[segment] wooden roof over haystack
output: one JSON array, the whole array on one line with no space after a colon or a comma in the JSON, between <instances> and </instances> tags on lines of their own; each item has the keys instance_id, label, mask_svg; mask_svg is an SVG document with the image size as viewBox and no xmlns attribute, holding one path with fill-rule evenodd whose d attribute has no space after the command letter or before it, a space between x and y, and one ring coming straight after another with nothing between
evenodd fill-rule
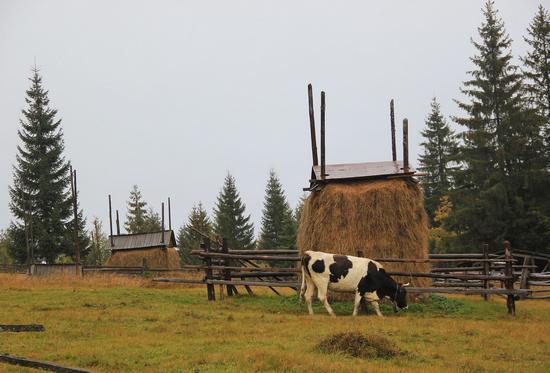
<instances>
[{"instance_id":1,"label":"wooden roof over haystack","mask_svg":"<svg viewBox=\"0 0 550 373\"><path fill-rule=\"evenodd\" d=\"M320 154L320 165L318 160L314 112L312 87L309 83L308 88L309 111L311 143L313 163L311 171L310 181L310 186L303 191L312 191L319 190L324 184L332 182L349 182L365 180L396 178L400 177L409 178L413 176L422 176L415 171L410 165L409 160L408 137L408 121L405 117L403 121L403 161L397 160L395 127L394 103L391 99L390 106L391 138L392 144L392 161L372 162L341 164L326 164L325 157L325 92L321 91L321 112L320 141L321 145Z\"/></svg>"},{"instance_id":2,"label":"wooden roof over haystack","mask_svg":"<svg viewBox=\"0 0 550 373\"><path fill-rule=\"evenodd\" d=\"M175 235L172 229L162 231L146 233L126 234L114 235L109 237L111 245L110 249L114 251L119 250L128 250L154 248L162 248L175 247L176 245Z\"/></svg>"}]
</instances>

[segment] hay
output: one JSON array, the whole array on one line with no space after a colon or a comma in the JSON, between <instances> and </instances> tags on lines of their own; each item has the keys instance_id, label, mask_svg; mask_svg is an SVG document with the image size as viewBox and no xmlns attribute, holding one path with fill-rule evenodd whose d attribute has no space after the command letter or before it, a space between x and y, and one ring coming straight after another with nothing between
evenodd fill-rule
<instances>
[{"instance_id":1,"label":"hay","mask_svg":"<svg viewBox=\"0 0 550 373\"><path fill-rule=\"evenodd\" d=\"M367 358L391 358L403 354L403 353L393 341L381 335L371 334L366 335L356 332L340 333L324 338L316 347L324 353L343 353L354 357Z\"/></svg>"},{"instance_id":2,"label":"hay","mask_svg":"<svg viewBox=\"0 0 550 373\"><path fill-rule=\"evenodd\" d=\"M337 183L328 184L321 190L313 193L306 199L300 221L297 244L301 252L311 250L358 256L358 251L362 251L364 257L393 258L428 258L428 228L422 191L416 183L403 179L391 179L341 184ZM400 263L381 263L389 271L407 271L430 272L430 264ZM430 279L413 278L411 286L429 286ZM409 278L395 277L396 281L409 282Z\"/></svg>"},{"instance_id":3,"label":"hay","mask_svg":"<svg viewBox=\"0 0 550 373\"><path fill-rule=\"evenodd\" d=\"M175 248L169 248L165 249L161 248L150 248L146 249L126 250L115 250L106 265L109 266L116 266L137 267L142 266L144 257L148 268L153 269L167 268L172 269L180 268L180 258Z\"/></svg>"}]
</instances>

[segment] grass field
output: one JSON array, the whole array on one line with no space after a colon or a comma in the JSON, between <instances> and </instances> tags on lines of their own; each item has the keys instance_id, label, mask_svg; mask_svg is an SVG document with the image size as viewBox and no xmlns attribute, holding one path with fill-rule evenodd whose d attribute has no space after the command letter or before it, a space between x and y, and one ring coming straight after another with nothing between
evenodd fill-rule
<instances>
[{"instance_id":1,"label":"grass field","mask_svg":"<svg viewBox=\"0 0 550 373\"><path fill-rule=\"evenodd\" d=\"M0 352L105 372L402 372L479 372L488 371L511 372L550 372L550 301L522 301L517 303L517 317L507 316L504 301L498 298L486 303L478 297L432 297L425 303L411 305L407 311L395 315L387 306L382 311L388 316L382 320L371 314L351 318L352 302L333 303L338 318L332 320L317 303L315 317L308 316L304 305L299 305L296 296L291 294L281 297L264 292L254 297L242 295L213 303L207 301L204 288L154 284L145 279L106 278L76 279L28 279L24 276L0 274L0 323L42 323L47 329L42 333L0 333ZM358 358L336 353L324 353L316 347L323 338L338 333L352 331L385 337L393 342L402 352L393 358ZM0 363L0 372L16 372L29 371L19 367Z\"/></svg>"}]
</instances>

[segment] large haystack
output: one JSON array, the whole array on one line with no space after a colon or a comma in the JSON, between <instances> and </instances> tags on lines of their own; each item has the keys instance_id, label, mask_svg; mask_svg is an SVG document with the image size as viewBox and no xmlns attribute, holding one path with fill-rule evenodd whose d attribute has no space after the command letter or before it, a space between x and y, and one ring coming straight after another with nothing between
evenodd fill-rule
<instances>
[{"instance_id":1,"label":"large haystack","mask_svg":"<svg viewBox=\"0 0 550 373\"><path fill-rule=\"evenodd\" d=\"M341 183L328 183L319 191L314 192L306 199L301 217L297 243L300 251L313 250L357 256L359 251L366 257L377 258L428 258L428 240L427 217L425 212L422 192L418 185L409 178L398 178L370 181L364 181ZM407 271L430 272L430 264L381 263L389 271ZM429 286L429 279L412 278L412 286ZM399 282L410 282L410 277L393 277Z\"/></svg>"},{"instance_id":2,"label":"large haystack","mask_svg":"<svg viewBox=\"0 0 550 373\"><path fill-rule=\"evenodd\" d=\"M153 248L130 250L121 250L113 251L112 255L106 265L109 266L113 266L134 267L143 265L143 260L145 259L147 268L152 269L162 269L160 268L176 269L180 268L180 258L178 253L175 248L172 247L168 248Z\"/></svg>"}]
</instances>

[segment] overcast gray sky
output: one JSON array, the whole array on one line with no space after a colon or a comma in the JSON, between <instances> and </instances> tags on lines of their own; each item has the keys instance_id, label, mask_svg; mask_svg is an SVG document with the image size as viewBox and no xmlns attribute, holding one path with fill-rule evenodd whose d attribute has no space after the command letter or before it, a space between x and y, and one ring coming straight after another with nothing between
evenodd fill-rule
<instances>
[{"instance_id":1,"label":"overcast gray sky","mask_svg":"<svg viewBox=\"0 0 550 373\"><path fill-rule=\"evenodd\" d=\"M108 229L107 195L112 193L114 205L125 216L125 201L133 184L139 185L146 200L158 211L162 200L171 197L174 226L180 227L195 202L202 201L210 213L227 171L232 173L258 233L265 186L270 167L276 170L294 207L307 183L311 164L306 87L310 81L315 89L315 105L319 105L319 91L327 91L327 164L391 160L388 104L395 97L397 121L409 118L412 160L416 163L422 129L432 96L437 96L446 115L457 114L460 83L466 79L474 49L470 42L482 20L482 1L209 1L46 1L0 0L0 186L0 228L7 227L12 218L8 208L8 193L18 141L17 134L31 67L36 59L53 107L58 109L65 136L66 156L78 171L81 206L89 220L97 215ZM512 38L515 60L526 52L523 37L540 1L496 0L496 5Z\"/></svg>"}]
</instances>

